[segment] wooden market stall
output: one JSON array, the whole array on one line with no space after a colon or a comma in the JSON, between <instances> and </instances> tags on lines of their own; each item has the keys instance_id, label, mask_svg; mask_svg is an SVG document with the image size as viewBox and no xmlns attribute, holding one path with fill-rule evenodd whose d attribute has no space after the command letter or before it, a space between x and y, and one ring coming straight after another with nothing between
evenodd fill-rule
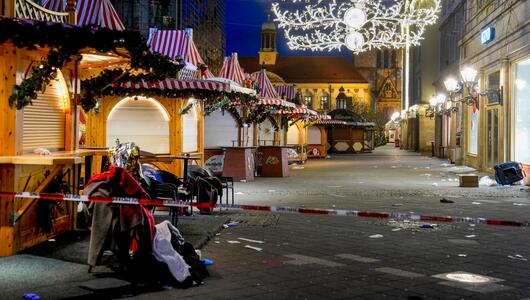
<instances>
[{"instance_id":1,"label":"wooden market stall","mask_svg":"<svg viewBox=\"0 0 530 300\"><path fill-rule=\"evenodd\" d=\"M86 39L65 51L64 49L69 42L60 38L64 35L79 39L98 36L98 31L83 30L67 23L76 24L74 7L64 7L65 12L55 12L47 10L30 0L9 1L5 15L0 18L0 26L5 31L0 42L0 70L2 77L0 84L0 167L0 191L6 193L14 192L55 193L78 193L83 181L91 174L91 160L99 151L77 149L79 77L78 65L82 58L80 48L89 49L97 44L99 48L115 48L109 40L104 38ZM11 255L74 228L76 220L76 204L72 202L60 202L0 196L0 256ZM100 11L95 10L89 24L101 24ZM111 17L107 25L121 23ZM78 4L77 13L83 13L83 7Z\"/></svg>"},{"instance_id":2,"label":"wooden market stall","mask_svg":"<svg viewBox=\"0 0 530 300\"><path fill-rule=\"evenodd\" d=\"M374 148L374 137L375 123L371 122L366 122L359 116L353 112L343 109L337 109L330 113L332 120L325 125L328 132L328 138L329 148L328 153L352 153L371 152ZM340 121L340 123L336 122L330 122L333 121Z\"/></svg>"}]
</instances>

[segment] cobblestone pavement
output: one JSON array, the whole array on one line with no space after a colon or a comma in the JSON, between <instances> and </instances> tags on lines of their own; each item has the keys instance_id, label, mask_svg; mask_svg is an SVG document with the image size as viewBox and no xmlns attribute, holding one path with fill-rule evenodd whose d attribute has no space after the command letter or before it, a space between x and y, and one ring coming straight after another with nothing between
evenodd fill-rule
<instances>
[{"instance_id":1,"label":"cobblestone pavement","mask_svg":"<svg viewBox=\"0 0 530 300\"><path fill-rule=\"evenodd\" d=\"M240 222L238 226L225 229L203 249L203 256L214 260L214 265L210 267L211 277L207 278L204 285L186 290L171 290L138 296L134 299L172 299L178 297L204 299L476 299L530 299L530 256L528 228L513 228L482 225L454 224L439 224L433 228L419 228L423 223L404 222L344 217L249 213L232 213L232 220ZM311 161L302 168L292 169L290 178L259 178L253 183L237 183L237 203L353 209L426 213L441 215L462 216L525 220L530 218L530 202L527 188L519 187L498 188L494 187L458 188L451 173L455 168L442 161L386 147L369 155L335 157L331 159ZM455 201L455 203L439 203L442 197Z\"/></svg>"}]
</instances>

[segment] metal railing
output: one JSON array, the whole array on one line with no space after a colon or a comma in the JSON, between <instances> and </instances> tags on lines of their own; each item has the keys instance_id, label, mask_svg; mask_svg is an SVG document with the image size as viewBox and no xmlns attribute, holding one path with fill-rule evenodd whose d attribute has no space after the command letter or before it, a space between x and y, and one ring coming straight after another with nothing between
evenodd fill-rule
<instances>
[{"instance_id":1,"label":"metal railing","mask_svg":"<svg viewBox=\"0 0 530 300\"><path fill-rule=\"evenodd\" d=\"M60 23L68 23L68 12L58 12L49 10L30 0L15 0L15 17L34 20L45 21Z\"/></svg>"}]
</instances>

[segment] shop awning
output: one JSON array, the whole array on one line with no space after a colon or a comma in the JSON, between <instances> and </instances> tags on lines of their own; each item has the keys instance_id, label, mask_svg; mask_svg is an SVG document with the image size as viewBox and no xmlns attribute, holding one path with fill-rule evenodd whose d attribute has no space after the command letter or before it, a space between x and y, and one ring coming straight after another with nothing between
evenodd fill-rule
<instances>
[{"instance_id":1,"label":"shop awning","mask_svg":"<svg viewBox=\"0 0 530 300\"><path fill-rule=\"evenodd\" d=\"M77 0L76 13L77 25L83 26L84 25L96 25L114 30L123 31L125 28L123 24L109 0ZM67 0L44 0L42 5L43 7L54 11L63 12L67 11Z\"/></svg>"},{"instance_id":2,"label":"shop awning","mask_svg":"<svg viewBox=\"0 0 530 300\"><path fill-rule=\"evenodd\" d=\"M262 69L261 71L253 73L252 76L256 77L256 84L259 90L258 96L260 97L267 98L279 98L278 94L269 79L266 72L266 69Z\"/></svg>"},{"instance_id":3,"label":"shop awning","mask_svg":"<svg viewBox=\"0 0 530 300\"><path fill-rule=\"evenodd\" d=\"M315 124L320 125L345 125L348 124L344 121L336 120L319 120L315 122L317 123Z\"/></svg>"},{"instance_id":4,"label":"shop awning","mask_svg":"<svg viewBox=\"0 0 530 300\"><path fill-rule=\"evenodd\" d=\"M161 81L154 81L152 82L142 81L134 83L130 82L116 83L112 84L114 88L137 89L141 89L184 90L204 90L222 92L232 92L229 84L204 80L186 80L170 79L166 79Z\"/></svg>"},{"instance_id":5,"label":"shop awning","mask_svg":"<svg viewBox=\"0 0 530 300\"><path fill-rule=\"evenodd\" d=\"M225 59L219 75L219 77L229 79L241 85L245 84L244 83L244 72L241 66L240 66L237 53L232 53L232 57L225 57Z\"/></svg>"},{"instance_id":6,"label":"shop awning","mask_svg":"<svg viewBox=\"0 0 530 300\"><path fill-rule=\"evenodd\" d=\"M254 96L256 95L256 91L255 90L243 87L237 83L229 79L217 77L212 77L205 80L208 81L218 82L222 83L227 84L230 86L230 90L233 92L238 92Z\"/></svg>"},{"instance_id":7,"label":"shop awning","mask_svg":"<svg viewBox=\"0 0 530 300\"><path fill-rule=\"evenodd\" d=\"M259 103L259 104L264 105L275 105L285 107L289 107L294 108L298 107L293 103L285 100L274 98L260 98Z\"/></svg>"}]
</instances>

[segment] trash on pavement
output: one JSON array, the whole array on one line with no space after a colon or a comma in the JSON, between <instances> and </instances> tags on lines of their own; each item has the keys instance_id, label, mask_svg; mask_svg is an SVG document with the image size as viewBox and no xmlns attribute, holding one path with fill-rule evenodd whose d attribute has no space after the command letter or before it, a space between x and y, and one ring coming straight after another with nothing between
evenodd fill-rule
<instances>
[{"instance_id":1,"label":"trash on pavement","mask_svg":"<svg viewBox=\"0 0 530 300\"><path fill-rule=\"evenodd\" d=\"M230 244L239 244L242 242L235 240L228 240L227 242Z\"/></svg>"},{"instance_id":2,"label":"trash on pavement","mask_svg":"<svg viewBox=\"0 0 530 300\"><path fill-rule=\"evenodd\" d=\"M255 240L251 239L243 238L237 238L240 240L249 242L262 244L265 242L263 241Z\"/></svg>"},{"instance_id":3,"label":"trash on pavement","mask_svg":"<svg viewBox=\"0 0 530 300\"><path fill-rule=\"evenodd\" d=\"M41 300L41 297L39 295L32 293L28 293L23 295L23 298L29 300Z\"/></svg>"},{"instance_id":4,"label":"trash on pavement","mask_svg":"<svg viewBox=\"0 0 530 300\"><path fill-rule=\"evenodd\" d=\"M438 183L432 183L433 188L434 187L437 187L438 185Z\"/></svg>"},{"instance_id":5,"label":"trash on pavement","mask_svg":"<svg viewBox=\"0 0 530 300\"><path fill-rule=\"evenodd\" d=\"M207 259L206 258L201 260L205 266L209 266L213 265L213 260Z\"/></svg>"},{"instance_id":6,"label":"trash on pavement","mask_svg":"<svg viewBox=\"0 0 530 300\"><path fill-rule=\"evenodd\" d=\"M464 237L469 238L473 238L477 236L475 235L467 235Z\"/></svg>"},{"instance_id":7,"label":"trash on pavement","mask_svg":"<svg viewBox=\"0 0 530 300\"><path fill-rule=\"evenodd\" d=\"M474 205L480 205L483 203L479 202L475 202L475 201L471 203Z\"/></svg>"},{"instance_id":8,"label":"trash on pavement","mask_svg":"<svg viewBox=\"0 0 530 300\"><path fill-rule=\"evenodd\" d=\"M374 239L383 238L383 235L379 234L373 234L375 235L371 235L368 237Z\"/></svg>"},{"instance_id":9,"label":"trash on pavement","mask_svg":"<svg viewBox=\"0 0 530 300\"><path fill-rule=\"evenodd\" d=\"M403 229L401 228L395 228L391 230L394 232L399 231Z\"/></svg>"},{"instance_id":10,"label":"trash on pavement","mask_svg":"<svg viewBox=\"0 0 530 300\"><path fill-rule=\"evenodd\" d=\"M479 182L479 186L496 186L497 184L497 182L488 176L484 176L480 178Z\"/></svg>"},{"instance_id":11,"label":"trash on pavement","mask_svg":"<svg viewBox=\"0 0 530 300\"><path fill-rule=\"evenodd\" d=\"M431 177L432 175L433 174L425 173L424 174L420 174L419 176L424 177Z\"/></svg>"},{"instance_id":12,"label":"trash on pavement","mask_svg":"<svg viewBox=\"0 0 530 300\"><path fill-rule=\"evenodd\" d=\"M298 170L305 169L305 167L301 166L294 166L292 169Z\"/></svg>"},{"instance_id":13,"label":"trash on pavement","mask_svg":"<svg viewBox=\"0 0 530 300\"><path fill-rule=\"evenodd\" d=\"M520 181L524 179L521 163L515 162L507 162L494 166L496 182L501 185L511 185Z\"/></svg>"},{"instance_id":14,"label":"trash on pavement","mask_svg":"<svg viewBox=\"0 0 530 300\"><path fill-rule=\"evenodd\" d=\"M526 261L529 260L523 257L523 256L519 254L514 254L516 255L509 255L508 258L516 260Z\"/></svg>"},{"instance_id":15,"label":"trash on pavement","mask_svg":"<svg viewBox=\"0 0 530 300\"><path fill-rule=\"evenodd\" d=\"M473 174L460 174L459 177L459 187L479 187L479 180L477 175Z\"/></svg>"},{"instance_id":16,"label":"trash on pavement","mask_svg":"<svg viewBox=\"0 0 530 300\"><path fill-rule=\"evenodd\" d=\"M261 248L248 245L243 246L246 248L247 248L257 251L262 251L263 249Z\"/></svg>"},{"instance_id":17,"label":"trash on pavement","mask_svg":"<svg viewBox=\"0 0 530 300\"><path fill-rule=\"evenodd\" d=\"M438 226L436 225L438 224L422 224L418 227L425 229L432 229Z\"/></svg>"},{"instance_id":18,"label":"trash on pavement","mask_svg":"<svg viewBox=\"0 0 530 300\"><path fill-rule=\"evenodd\" d=\"M238 225L238 222L229 222L231 223L227 223L223 225L224 228L235 227Z\"/></svg>"},{"instance_id":19,"label":"trash on pavement","mask_svg":"<svg viewBox=\"0 0 530 300\"><path fill-rule=\"evenodd\" d=\"M443 198L439 201L442 203L454 203L454 201L444 198Z\"/></svg>"},{"instance_id":20,"label":"trash on pavement","mask_svg":"<svg viewBox=\"0 0 530 300\"><path fill-rule=\"evenodd\" d=\"M521 203L513 203L514 206L525 206L529 204Z\"/></svg>"},{"instance_id":21,"label":"trash on pavement","mask_svg":"<svg viewBox=\"0 0 530 300\"><path fill-rule=\"evenodd\" d=\"M236 192L235 195L244 195L244 193L242 192Z\"/></svg>"},{"instance_id":22,"label":"trash on pavement","mask_svg":"<svg viewBox=\"0 0 530 300\"><path fill-rule=\"evenodd\" d=\"M459 257L467 257L467 254L458 254Z\"/></svg>"},{"instance_id":23,"label":"trash on pavement","mask_svg":"<svg viewBox=\"0 0 530 300\"><path fill-rule=\"evenodd\" d=\"M404 204L399 203L395 203L391 205L394 207L399 207L403 205Z\"/></svg>"}]
</instances>

